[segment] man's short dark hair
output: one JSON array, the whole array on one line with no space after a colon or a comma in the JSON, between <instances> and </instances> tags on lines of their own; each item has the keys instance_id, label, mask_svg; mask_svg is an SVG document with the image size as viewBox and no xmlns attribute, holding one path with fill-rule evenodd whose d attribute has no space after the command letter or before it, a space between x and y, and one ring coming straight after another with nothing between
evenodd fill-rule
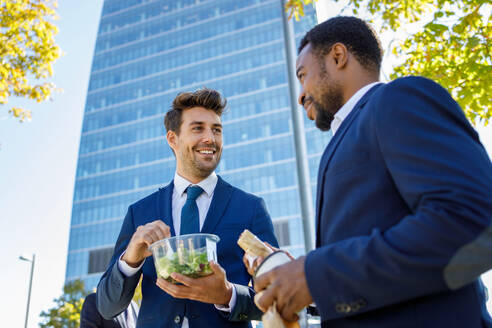
<instances>
[{"instance_id":1,"label":"man's short dark hair","mask_svg":"<svg viewBox=\"0 0 492 328\"><path fill-rule=\"evenodd\" d=\"M375 32L371 26L363 20L355 17L345 16L337 16L317 25L307 32L300 43L298 51L300 53L307 44L310 44L315 55L319 58L329 53L332 47L336 43L341 43L345 45L350 53L352 53L363 67L369 70L379 73L381 67L382 53L383 53L380 42Z\"/></svg>"},{"instance_id":2,"label":"man's short dark hair","mask_svg":"<svg viewBox=\"0 0 492 328\"><path fill-rule=\"evenodd\" d=\"M208 110L214 111L217 115L221 116L226 106L227 102L225 98L223 98L219 92L215 90L207 88L199 89L193 92L185 92L179 93L173 101L171 109L165 114L164 124L167 131L173 131L179 135L182 121L182 111L195 107L202 107Z\"/></svg>"}]
</instances>

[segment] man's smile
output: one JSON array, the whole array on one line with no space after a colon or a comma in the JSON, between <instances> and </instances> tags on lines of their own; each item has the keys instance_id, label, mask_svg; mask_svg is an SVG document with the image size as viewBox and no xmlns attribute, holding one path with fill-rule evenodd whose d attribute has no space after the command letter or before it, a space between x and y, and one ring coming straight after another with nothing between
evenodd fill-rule
<instances>
[{"instance_id":1,"label":"man's smile","mask_svg":"<svg viewBox=\"0 0 492 328\"><path fill-rule=\"evenodd\" d=\"M213 157L216 153L216 148L199 148L194 151L198 152L201 155L205 157Z\"/></svg>"}]
</instances>

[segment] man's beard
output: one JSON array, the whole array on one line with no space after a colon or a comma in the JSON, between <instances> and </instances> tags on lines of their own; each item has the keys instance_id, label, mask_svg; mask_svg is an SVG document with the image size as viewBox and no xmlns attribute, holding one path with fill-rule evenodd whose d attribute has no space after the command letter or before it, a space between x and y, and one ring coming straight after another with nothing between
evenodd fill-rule
<instances>
[{"instance_id":1,"label":"man's beard","mask_svg":"<svg viewBox=\"0 0 492 328\"><path fill-rule=\"evenodd\" d=\"M211 162L205 164L200 160L196 157L195 150L198 146L193 148L192 155L186 160L184 162L188 169L194 176L204 178L208 177L211 173L215 170L219 163L221 158L221 150L215 145L208 145L207 148L214 148L216 151L215 155L217 159L213 165Z\"/></svg>"},{"instance_id":2,"label":"man's beard","mask_svg":"<svg viewBox=\"0 0 492 328\"><path fill-rule=\"evenodd\" d=\"M340 85L331 79L323 65L320 71L320 86L318 94L320 94L320 99L318 100L312 97L312 102L315 108L316 112L315 125L322 131L326 131L330 130L332 121L333 121L335 113L343 106L343 97Z\"/></svg>"},{"instance_id":3,"label":"man's beard","mask_svg":"<svg viewBox=\"0 0 492 328\"><path fill-rule=\"evenodd\" d=\"M218 165L220 161L220 154L217 155L217 160L214 165L210 166L211 165L203 165L202 161L197 160L193 160L191 163L191 168L193 171L195 175L200 177L205 178L211 174L216 168Z\"/></svg>"},{"instance_id":4,"label":"man's beard","mask_svg":"<svg viewBox=\"0 0 492 328\"><path fill-rule=\"evenodd\" d=\"M322 131L326 131L330 130L331 126L331 122L333 121L334 117L334 115L326 110L321 104L313 100L313 104L315 108L316 112L315 125Z\"/></svg>"}]
</instances>

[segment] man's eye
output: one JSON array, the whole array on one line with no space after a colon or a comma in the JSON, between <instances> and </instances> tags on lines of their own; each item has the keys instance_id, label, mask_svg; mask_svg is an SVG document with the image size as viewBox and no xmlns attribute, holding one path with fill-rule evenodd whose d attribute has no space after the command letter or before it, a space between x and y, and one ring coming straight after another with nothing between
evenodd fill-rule
<instances>
[{"instance_id":1,"label":"man's eye","mask_svg":"<svg viewBox=\"0 0 492 328\"><path fill-rule=\"evenodd\" d=\"M220 133L223 131L219 128L215 128L214 131L216 133Z\"/></svg>"},{"instance_id":2,"label":"man's eye","mask_svg":"<svg viewBox=\"0 0 492 328\"><path fill-rule=\"evenodd\" d=\"M202 130L202 127L195 127L191 130L196 131L198 131Z\"/></svg>"}]
</instances>

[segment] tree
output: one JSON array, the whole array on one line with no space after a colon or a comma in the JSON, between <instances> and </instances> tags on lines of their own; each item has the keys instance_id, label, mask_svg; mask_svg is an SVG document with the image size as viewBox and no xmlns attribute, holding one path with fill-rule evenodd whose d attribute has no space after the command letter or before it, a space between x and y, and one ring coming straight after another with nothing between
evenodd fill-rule
<instances>
[{"instance_id":1,"label":"tree","mask_svg":"<svg viewBox=\"0 0 492 328\"><path fill-rule=\"evenodd\" d=\"M39 102L47 100L55 89L55 85L44 80L51 77L53 73L52 65L60 55L60 50L54 39L59 29L50 21L57 19L55 9L57 5L56 0L0 0L0 105L5 106L8 102L9 98L13 96L27 98ZM31 118L31 111L15 106L7 110L12 116L18 118L22 122Z\"/></svg>"},{"instance_id":2,"label":"tree","mask_svg":"<svg viewBox=\"0 0 492 328\"><path fill-rule=\"evenodd\" d=\"M408 75L421 75L436 81L448 90L463 109L469 120L474 124L480 121L486 125L492 116L492 65L490 43L492 32L492 23L490 19L490 3L485 0L348 0L347 5L355 15L368 15L369 21L381 21L381 31L391 30L398 31L405 27L419 25L417 32L408 32L406 39L394 43L389 50L393 55L403 59L402 63L392 69L391 79ZM314 0L287 0L285 9L298 19L304 14L304 5L311 4Z\"/></svg>"},{"instance_id":3,"label":"tree","mask_svg":"<svg viewBox=\"0 0 492 328\"><path fill-rule=\"evenodd\" d=\"M79 280L75 280L66 284L63 288L63 294L58 298L54 300L56 306L46 311L41 312L40 316L42 317L43 322L38 325L42 328L78 328L80 324L80 316L84 299L87 294L85 290L83 281Z\"/></svg>"},{"instance_id":4,"label":"tree","mask_svg":"<svg viewBox=\"0 0 492 328\"><path fill-rule=\"evenodd\" d=\"M135 289L134 295L132 299L133 301L137 303L139 307L140 307L142 299L142 288L141 286L143 275L141 275L137 286Z\"/></svg>"}]
</instances>

